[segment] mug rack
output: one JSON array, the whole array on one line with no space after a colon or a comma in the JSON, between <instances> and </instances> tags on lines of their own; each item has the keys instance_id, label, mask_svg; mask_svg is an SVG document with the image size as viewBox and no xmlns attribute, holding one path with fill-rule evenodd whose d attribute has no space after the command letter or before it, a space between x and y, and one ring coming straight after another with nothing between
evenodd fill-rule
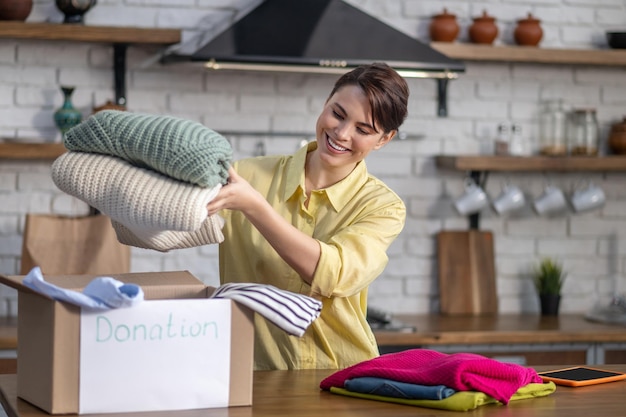
<instances>
[{"instance_id":1,"label":"mug rack","mask_svg":"<svg viewBox=\"0 0 626 417\"><path fill-rule=\"evenodd\" d=\"M437 167L441 168L467 172L469 177L484 188L489 173L494 171L501 172L530 172L534 171L567 172L626 172L626 156L604 156L558 157L536 156L527 157L515 156L496 156L468 155L464 156L440 155L435 157ZM480 213L468 215L469 228L475 230L479 229Z\"/></svg>"}]
</instances>

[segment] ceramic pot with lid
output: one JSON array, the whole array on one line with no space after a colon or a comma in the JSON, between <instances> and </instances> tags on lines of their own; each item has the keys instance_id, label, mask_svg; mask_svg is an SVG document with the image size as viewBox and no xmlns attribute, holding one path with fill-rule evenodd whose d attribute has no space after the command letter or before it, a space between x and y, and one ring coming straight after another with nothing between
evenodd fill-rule
<instances>
[{"instance_id":1,"label":"ceramic pot with lid","mask_svg":"<svg viewBox=\"0 0 626 417\"><path fill-rule=\"evenodd\" d=\"M517 25L514 31L514 39L517 44L523 46L537 46L543 37L543 31L540 25L540 20L537 19L529 12L526 18L518 20Z\"/></svg>"},{"instance_id":2,"label":"ceramic pot with lid","mask_svg":"<svg viewBox=\"0 0 626 417\"><path fill-rule=\"evenodd\" d=\"M608 145L612 153L620 155L626 155L626 115L621 122L612 125L609 137Z\"/></svg>"},{"instance_id":3,"label":"ceramic pot with lid","mask_svg":"<svg viewBox=\"0 0 626 417\"><path fill-rule=\"evenodd\" d=\"M471 42L479 44L492 44L496 38L499 31L494 17L488 15L486 10L484 10L482 15L477 17L473 18L473 22L469 29L469 37Z\"/></svg>"},{"instance_id":4,"label":"ceramic pot with lid","mask_svg":"<svg viewBox=\"0 0 626 417\"><path fill-rule=\"evenodd\" d=\"M442 13L433 16L430 26L430 36L432 41L441 42L453 42L458 36L460 29L456 19L456 15L448 13L447 9L445 7Z\"/></svg>"},{"instance_id":5,"label":"ceramic pot with lid","mask_svg":"<svg viewBox=\"0 0 626 417\"><path fill-rule=\"evenodd\" d=\"M32 10L33 4L33 0L0 0L0 20L21 21L25 21L30 14Z\"/></svg>"}]
</instances>

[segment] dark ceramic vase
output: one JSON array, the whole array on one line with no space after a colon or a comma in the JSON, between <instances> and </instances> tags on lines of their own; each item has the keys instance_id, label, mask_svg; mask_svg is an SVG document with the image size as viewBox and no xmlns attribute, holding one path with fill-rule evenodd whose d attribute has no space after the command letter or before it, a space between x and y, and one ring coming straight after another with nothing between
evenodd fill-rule
<instances>
[{"instance_id":1,"label":"dark ceramic vase","mask_svg":"<svg viewBox=\"0 0 626 417\"><path fill-rule=\"evenodd\" d=\"M95 6L98 0L56 0L56 6L65 16L63 23L74 24L84 24L83 15L94 6Z\"/></svg>"},{"instance_id":2,"label":"dark ceramic vase","mask_svg":"<svg viewBox=\"0 0 626 417\"><path fill-rule=\"evenodd\" d=\"M32 10L33 4L33 0L0 0L0 20L25 21L27 17L28 17Z\"/></svg>"},{"instance_id":3,"label":"dark ceramic vase","mask_svg":"<svg viewBox=\"0 0 626 417\"><path fill-rule=\"evenodd\" d=\"M557 316L559 312L560 301L561 297L560 295L550 294L543 294L539 296L540 302L541 315L546 316Z\"/></svg>"},{"instance_id":4,"label":"dark ceramic vase","mask_svg":"<svg viewBox=\"0 0 626 417\"><path fill-rule=\"evenodd\" d=\"M536 19L529 12L527 18L519 20L514 31L514 39L517 44L523 46L537 46L543 37L543 31L540 25L540 20Z\"/></svg>"},{"instance_id":5,"label":"dark ceramic vase","mask_svg":"<svg viewBox=\"0 0 626 417\"><path fill-rule=\"evenodd\" d=\"M55 111L54 118L55 123L63 136L68 130L81 122L82 118L82 113L73 106L72 99L72 95L74 91L74 87L62 86L61 90L64 96L64 101L62 107Z\"/></svg>"},{"instance_id":6,"label":"dark ceramic vase","mask_svg":"<svg viewBox=\"0 0 626 417\"><path fill-rule=\"evenodd\" d=\"M482 16L475 17L472 24L469 29L469 38L473 43L482 44L492 44L496 38L499 31L494 17L488 15L484 10Z\"/></svg>"},{"instance_id":7,"label":"dark ceramic vase","mask_svg":"<svg viewBox=\"0 0 626 417\"><path fill-rule=\"evenodd\" d=\"M433 16L430 26L430 37L432 41L439 42L453 42L457 37L460 29L456 19L456 15L448 13L447 9L443 8L443 13Z\"/></svg>"}]
</instances>

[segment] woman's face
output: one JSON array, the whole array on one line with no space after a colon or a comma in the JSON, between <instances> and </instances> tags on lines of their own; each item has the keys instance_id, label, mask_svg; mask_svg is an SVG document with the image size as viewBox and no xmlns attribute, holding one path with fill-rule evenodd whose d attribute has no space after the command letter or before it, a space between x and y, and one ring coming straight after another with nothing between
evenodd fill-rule
<instances>
[{"instance_id":1,"label":"woman's face","mask_svg":"<svg viewBox=\"0 0 626 417\"><path fill-rule=\"evenodd\" d=\"M372 118L370 105L367 98L359 86L347 85L338 90L335 94L328 99L317 121L316 128L316 134L319 154L322 161L333 167L355 165L362 160L373 150L381 148L394 136L395 131L386 134L382 133L380 127L374 125Z\"/></svg>"}]
</instances>

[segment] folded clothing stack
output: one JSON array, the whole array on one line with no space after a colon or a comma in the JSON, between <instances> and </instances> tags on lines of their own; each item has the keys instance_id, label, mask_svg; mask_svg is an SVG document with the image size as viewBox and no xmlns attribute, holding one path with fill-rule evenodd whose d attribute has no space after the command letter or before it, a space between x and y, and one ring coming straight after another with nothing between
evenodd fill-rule
<instances>
[{"instance_id":1,"label":"folded clothing stack","mask_svg":"<svg viewBox=\"0 0 626 417\"><path fill-rule=\"evenodd\" d=\"M110 217L119 241L128 245L163 251L223 242L222 231L223 219L217 215L209 216L205 207L217 194L228 177L228 169L232 161L232 148L224 137L198 123L169 116L145 115L106 109L97 113L68 131L64 137L64 144L69 151L53 162L52 179L59 189L78 198Z\"/></svg>"},{"instance_id":2,"label":"folded clothing stack","mask_svg":"<svg viewBox=\"0 0 626 417\"><path fill-rule=\"evenodd\" d=\"M63 140L64 146L71 151L88 152L116 156L123 159L136 166L149 168L175 179L205 187L212 187L218 184L226 184L228 179L228 171L233 155L229 141L218 133L197 122L166 115L135 114L130 112L114 110L104 110L93 115L67 132Z\"/></svg>"},{"instance_id":3,"label":"folded clothing stack","mask_svg":"<svg viewBox=\"0 0 626 417\"><path fill-rule=\"evenodd\" d=\"M364 361L334 373L320 382L320 388L338 394L425 407L463 411L472 409L484 404L497 403L507 404L511 401L548 395L556 390L554 383L544 383L535 370L515 364L505 363L476 354L468 353L447 354L427 349L410 349L401 352L386 354L370 360ZM441 398L432 397L433 389ZM363 381L362 378L373 378L374 381ZM408 396L412 392L423 396ZM400 391L400 395L388 393ZM447 392L442 386L451 390ZM411 388L406 385L417 385Z\"/></svg>"}]
</instances>

